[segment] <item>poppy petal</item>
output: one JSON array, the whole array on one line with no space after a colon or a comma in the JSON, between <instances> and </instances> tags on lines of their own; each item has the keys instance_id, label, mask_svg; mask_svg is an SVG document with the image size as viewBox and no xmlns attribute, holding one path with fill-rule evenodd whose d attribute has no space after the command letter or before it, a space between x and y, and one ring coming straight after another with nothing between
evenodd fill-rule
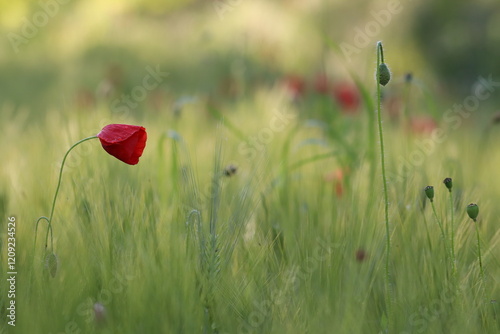
<instances>
[{"instance_id":1,"label":"poppy petal","mask_svg":"<svg viewBox=\"0 0 500 334\"><path fill-rule=\"evenodd\" d=\"M137 164L141 156L146 145L147 137L146 129L141 126L121 124L111 124L106 126L105 126L97 136L100 140L102 146L107 153L128 164L133 165Z\"/></svg>"}]
</instances>

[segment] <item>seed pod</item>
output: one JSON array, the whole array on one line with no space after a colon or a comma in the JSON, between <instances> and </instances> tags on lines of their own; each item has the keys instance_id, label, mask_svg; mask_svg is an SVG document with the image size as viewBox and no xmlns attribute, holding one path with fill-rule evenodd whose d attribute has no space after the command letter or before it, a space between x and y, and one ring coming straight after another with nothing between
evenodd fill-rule
<instances>
[{"instance_id":1,"label":"seed pod","mask_svg":"<svg viewBox=\"0 0 500 334\"><path fill-rule=\"evenodd\" d=\"M45 264L44 266L47 271L48 271L52 278L54 278L57 272L58 266L58 259L56 255L52 252L51 252L47 254L45 258Z\"/></svg>"},{"instance_id":2,"label":"seed pod","mask_svg":"<svg viewBox=\"0 0 500 334\"><path fill-rule=\"evenodd\" d=\"M479 212L479 208L478 208L477 204L472 203L468 205L466 209L467 211L467 213L471 219L475 221L477 217Z\"/></svg>"},{"instance_id":3,"label":"seed pod","mask_svg":"<svg viewBox=\"0 0 500 334\"><path fill-rule=\"evenodd\" d=\"M452 186L452 179L450 178L445 178L443 182L449 191L450 192L451 192Z\"/></svg>"},{"instance_id":4,"label":"seed pod","mask_svg":"<svg viewBox=\"0 0 500 334\"><path fill-rule=\"evenodd\" d=\"M224 175L228 177L235 175L237 171L237 166L230 164L224 170Z\"/></svg>"},{"instance_id":5,"label":"seed pod","mask_svg":"<svg viewBox=\"0 0 500 334\"><path fill-rule=\"evenodd\" d=\"M432 203L434 196L434 190L433 186L426 186L424 190L426 195Z\"/></svg>"},{"instance_id":6,"label":"seed pod","mask_svg":"<svg viewBox=\"0 0 500 334\"><path fill-rule=\"evenodd\" d=\"M378 71L378 76L379 74L378 80L379 84L383 85L384 86L390 81L391 75L390 71L388 67L385 63L381 63L379 66Z\"/></svg>"}]
</instances>

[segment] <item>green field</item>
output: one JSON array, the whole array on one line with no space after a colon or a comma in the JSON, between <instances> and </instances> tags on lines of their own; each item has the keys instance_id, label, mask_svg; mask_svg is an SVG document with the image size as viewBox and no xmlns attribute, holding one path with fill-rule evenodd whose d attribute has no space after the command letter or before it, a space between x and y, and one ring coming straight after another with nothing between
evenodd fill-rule
<instances>
[{"instance_id":1,"label":"green field","mask_svg":"<svg viewBox=\"0 0 500 334\"><path fill-rule=\"evenodd\" d=\"M341 50L342 37L331 33L320 9L310 17L299 4L235 3L222 19L212 5L194 9L198 2L172 1L169 6L150 1L135 6L102 5L103 14L92 14L98 2L68 4L15 55L0 54L1 93L0 116L1 169L0 188L0 316L0 333L46 334L107 333L361 333L500 333L500 205L499 151L500 133L495 114L499 85L494 72L476 72L463 92L440 90L441 76L425 66L425 57L416 51L417 43L401 49L402 35L383 33L386 63L392 70L391 82L380 87L389 222L386 226L383 176L377 118L377 94L375 41L351 62ZM37 218L50 215L63 155L75 142L98 133L105 125L117 123L145 126L149 138L139 164L130 166L107 154L96 139L73 148L66 162L52 220L53 243L44 220L36 227ZM8 225L15 220L15 266L9 267ZM229 33L239 19L251 23L247 37ZM480 206L475 223L465 211L470 202ZM267 26L253 16L260 13L278 23ZM434 185L435 197L431 205L423 189ZM80 19L95 30L65 22L70 18ZM7 33L16 25L3 18L2 32ZM328 77L329 94L318 88L324 76ZM10 319L12 299L15 303L15 327L9 324ZM310 46L295 56L294 42ZM337 12L346 37L351 27ZM454 179L450 193L442 181L447 177ZM355 9L342 2L344 11L351 13ZM271 43L283 39L282 50ZM404 20L404 16L394 18L394 26ZM390 238L390 253L387 247L387 226ZM81 46L68 36L81 39ZM27 13L36 13L36 4Z\"/></svg>"}]
</instances>

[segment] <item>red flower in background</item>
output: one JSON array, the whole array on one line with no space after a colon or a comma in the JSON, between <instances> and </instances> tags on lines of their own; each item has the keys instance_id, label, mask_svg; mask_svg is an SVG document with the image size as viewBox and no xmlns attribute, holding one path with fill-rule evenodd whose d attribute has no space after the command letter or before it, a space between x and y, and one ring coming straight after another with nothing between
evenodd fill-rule
<instances>
[{"instance_id":1,"label":"red flower in background","mask_svg":"<svg viewBox=\"0 0 500 334\"><path fill-rule=\"evenodd\" d=\"M296 99L304 95L306 87L305 81L300 77L298 76L289 76L285 78L284 83L285 88L290 95L292 99Z\"/></svg>"},{"instance_id":2,"label":"red flower in background","mask_svg":"<svg viewBox=\"0 0 500 334\"><path fill-rule=\"evenodd\" d=\"M328 77L324 74L318 74L315 79L314 84L314 88L317 93L322 94L327 94L330 88L330 83Z\"/></svg>"},{"instance_id":3,"label":"red flower in background","mask_svg":"<svg viewBox=\"0 0 500 334\"><path fill-rule=\"evenodd\" d=\"M146 145L147 136L146 129L141 126L118 124L111 124L106 126L105 126L97 136L100 140L102 146L107 153L128 164L133 165L137 164L141 156Z\"/></svg>"},{"instance_id":4,"label":"red flower in background","mask_svg":"<svg viewBox=\"0 0 500 334\"><path fill-rule=\"evenodd\" d=\"M343 181L344 179L344 174L343 170L339 168L333 171L326 174L325 173L324 180L327 182L332 182L333 184L333 190L334 192L339 198L343 195L344 191Z\"/></svg>"},{"instance_id":5,"label":"red flower in background","mask_svg":"<svg viewBox=\"0 0 500 334\"><path fill-rule=\"evenodd\" d=\"M368 255L366 251L363 249L361 248L357 250L355 254L356 259L358 262L362 262L367 259Z\"/></svg>"},{"instance_id":6,"label":"red flower in background","mask_svg":"<svg viewBox=\"0 0 500 334\"><path fill-rule=\"evenodd\" d=\"M404 105L402 100L400 96L387 96L389 97L384 97L383 101L384 105L384 108L388 113L391 118L392 119L397 120L401 115L403 108Z\"/></svg>"},{"instance_id":7,"label":"red flower in background","mask_svg":"<svg viewBox=\"0 0 500 334\"><path fill-rule=\"evenodd\" d=\"M333 90L333 95L335 99L342 109L344 111L347 113L355 113L359 106L360 102L360 98L359 93L356 87L352 85L343 83L345 84L340 84L335 86Z\"/></svg>"},{"instance_id":8,"label":"red flower in background","mask_svg":"<svg viewBox=\"0 0 500 334\"><path fill-rule=\"evenodd\" d=\"M412 117L410 120L410 127L412 132L416 134L430 134L434 131L433 130L437 128L437 124L433 118L429 116L420 116L416 117Z\"/></svg>"}]
</instances>

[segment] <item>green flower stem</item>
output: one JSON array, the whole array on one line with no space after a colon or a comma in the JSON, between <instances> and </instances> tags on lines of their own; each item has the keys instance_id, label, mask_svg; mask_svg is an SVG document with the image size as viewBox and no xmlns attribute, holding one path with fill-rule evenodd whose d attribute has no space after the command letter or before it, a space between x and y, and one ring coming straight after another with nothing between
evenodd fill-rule
<instances>
[{"instance_id":1,"label":"green flower stem","mask_svg":"<svg viewBox=\"0 0 500 334\"><path fill-rule=\"evenodd\" d=\"M385 165L385 157L382 125L381 112L381 90L379 80L379 71L381 62L384 62L382 42L378 41L377 44L377 66L376 75L377 97L377 109L378 127L380 146L380 150L382 174L383 181L384 199L385 225L386 233L386 252L385 275L386 301L388 324L387 328L391 329L392 313L392 293L390 283L390 252L391 246L390 237L389 216L388 212L389 206L387 184Z\"/></svg>"},{"instance_id":2,"label":"green flower stem","mask_svg":"<svg viewBox=\"0 0 500 334\"><path fill-rule=\"evenodd\" d=\"M457 270L456 269L456 262L454 244L454 238L455 240L454 231L454 205L453 196L451 190L450 190L449 194L450 200L451 220L451 227L450 244L451 248L450 253L451 251L452 272L453 278L456 279Z\"/></svg>"},{"instance_id":3,"label":"green flower stem","mask_svg":"<svg viewBox=\"0 0 500 334\"><path fill-rule=\"evenodd\" d=\"M41 218L40 216L36 222L35 234L34 243L34 251L35 253L37 237L38 233L38 228L40 221L45 220L49 227L49 219L47 217L43 216Z\"/></svg>"},{"instance_id":4,"label":"green flower stem","mask_svg":"<svg viewBox=\"0 0 500 334\"><path fill-rule=\"evenodd\" d=\"M479 228L476 219L473 219L476 231L477 239L478 255L480 270L481 279L483 282L484 284L484 273L482 263L481 249L480 242Z\"/></svg>"},{"instance_id":5,"label":"green flower stem","mask_svg":"<svg viewBox=\"0 0 500 334\"><path fill-rule=\"evenodd\" d=\"M48 224L46 236L45 241L45 248L47 248L49 233L50 231L51 244L51 248L53 251L53 243L52 224L52 220L56 202L58 194L60 189L63 170L66 159L69 154L75 147L84 142L93 139L97 138L97 136L90 136L92 137L85 138L77 142L71 146L64 156L61 165L60 169L58 182L54 197L53 199L52 206L49 218L41 217L37 222L37 229L38 227L38 222L43 218L47 220ZM36 244L36 237L35 239L35 246Z\"/></svg>"},{"instance_id":6,"label":"green flower stem","mask_svg":"<svg viewBox=\"0 0 500 334\"><path fill-rule=\"evenodd\" d=\"M437 214L434 203L435 202L431 201L432 210L433 210L434 217L440 229L444 246L446 257L449 257L450 255L448 251L447 244L446 245L447 241L446 234L444 230L443 225Z\"/></svg>"},{"instance_id":7,"label":"green flower stem","mask_svg":"<svg viewBox=\"0 0 500 334\"><path fill-rule=\"evenodd\" d=\"M378 51L380 52L380 62L377 62L377 65L380 65L380 63L384 63L385 62L384 60L383 47L381 41L377 42ZM377 76L377 80L378 82L378 78Z\"/></svg>"}]
</instances>

